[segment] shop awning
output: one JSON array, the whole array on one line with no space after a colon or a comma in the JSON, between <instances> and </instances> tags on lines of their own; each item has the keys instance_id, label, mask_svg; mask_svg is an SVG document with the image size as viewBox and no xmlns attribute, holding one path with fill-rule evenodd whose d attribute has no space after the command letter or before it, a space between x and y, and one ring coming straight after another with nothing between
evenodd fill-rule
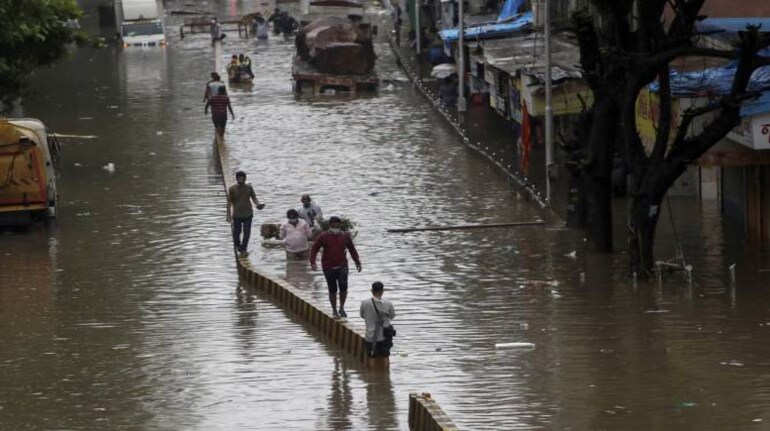
<instances>
[{"instance_id":1,"label":"shop awning","mask_svg":"<svg viewBox=\"0 0 770 431\"><path fill-rule=\"evenodd\" d=\"M709 150L697 161L697 165L704 167L732 167L751 166L770 165L770 150L753 150L728 139L724 139Z\"/></svg>"}]
</instances>

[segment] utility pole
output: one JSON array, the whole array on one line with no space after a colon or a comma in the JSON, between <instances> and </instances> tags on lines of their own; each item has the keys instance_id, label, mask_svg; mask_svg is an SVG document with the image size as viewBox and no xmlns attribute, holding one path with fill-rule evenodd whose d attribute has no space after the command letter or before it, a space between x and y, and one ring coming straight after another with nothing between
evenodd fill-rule
<instances>
[{"instance_id":1,"label":"utility pole","mask_svg":"<svg viewBox=\"0 0 770 431\"><path fill-rule=\"evenodd\" d=\"M555 167L553 161L553 117L552 94L552 74L551 70L552 66L551 23L551 0L542 0L544 4L544 22L545 44L545 105L545 143L546 155L545 159L546 177L546 199L547 203L551 204L551 180Z\"/></svg>"},{"instance_id":2,"label":"utility pole","mask_svg":"<svg viewBox=\"0 0 770 431\"><path fill-rule=\"evenodd\" d=\"M415 33L416 37L416 52L418 56L421 54L421 25L420 21L421 5L421 0L414 0L415 8L415 19L416 29ZM419 59L418 62L419 65Z\"/></svg>"},{"instance_id":3,"label":"utility pole","mask_svg":"<svg viewBox=\"0 0 770 431\"><path fill-rule=\"evenodd\" d=\"M459 0L458 17L459 24L458 51L458 60L459 64L457 65L458 79L458 92L457 107L458 113L466 112L466 103L464 91L465 79L465 74L464 33L465 24L464 23L464 0Z\"/></svg>"}]
</instances>

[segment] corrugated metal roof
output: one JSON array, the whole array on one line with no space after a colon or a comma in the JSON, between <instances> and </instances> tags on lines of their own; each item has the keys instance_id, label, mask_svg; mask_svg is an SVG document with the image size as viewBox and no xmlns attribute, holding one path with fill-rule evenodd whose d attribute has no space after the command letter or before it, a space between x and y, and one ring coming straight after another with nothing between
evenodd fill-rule
<instances>
[{"instance_id":1,"label":"corrugated metal roof","mask_svg":"<svg viewBox=\"0 0 770 431\"><path fill-rule=\"evenodd\" d=\"M473 49L479 45L483 50L483 54L486 63L511 75L521 73L533 76L540 82L544 82L545 74L544 42L542 36L538 34L501 39L469 42L465 45ZM554 38L552 42L552 73L554 82L559 82L568 79L577 79L582 77L579 65L579 51L577 47L567 42Z\"/></svg>"}]
</instances>

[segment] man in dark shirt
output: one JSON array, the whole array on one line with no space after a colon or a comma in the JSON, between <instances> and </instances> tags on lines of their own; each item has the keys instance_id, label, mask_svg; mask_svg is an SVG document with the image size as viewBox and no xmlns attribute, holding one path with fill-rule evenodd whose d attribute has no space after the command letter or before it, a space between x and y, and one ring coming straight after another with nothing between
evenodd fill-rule
<instances>
[{"instance_id":1,"label":"man in dark shirt","mask_svg":"<svg viewBox=\"0 0 770 431\"><path fill-rule=\"evenodd\" d=\"M260 204L251 185L246 183L246 174L242 171L237 171L236 176L237 183L228 189L227 222L232 222L233 240L236 251L242 256L248 256L247 248L250 236L251 226L253 217L252 199L258 210L264 209L264 204ZM241 241L241 231L243 231L243 238Z\"/></svg>"},{"instance_id":2,"label":"man in dark shirt","mask_svg":"<svg viewBox=\"0 0 770 431\"><path fill-rule=\"evenodd\" d=\"M223 136L224 134L227 121L227 111L229 110L233 120L235 119L234 113L229 98L226 94L226 90L225 85L218 87L217 94L208 98L204 111L206 115L211 106L211 115L215 128L216 132L219 136Z\"/></svg>"},{"instance_id":3,"label":"man in dark shirt","mask_svg":"<svg viewBox=\"0 0 770 431\"><path fill-rule=\"evenodd\" d=\"M347 295L348 285L348 265L346 255L346 249L350 251L351 256L355 263L358 272L361 272L362 267L357 251L349 234L341 230L341 220L337 217L330 217L329 222L330 228L316 239L311 250L310 261L312 269L317 271L316 257L320 249L324 248L321 261L323 271L328 285L329 297L334 317L347 317L344 307ZM339 314L337 310L337 294L338 288L340 304Z\"/></svg>"}]
</instances>

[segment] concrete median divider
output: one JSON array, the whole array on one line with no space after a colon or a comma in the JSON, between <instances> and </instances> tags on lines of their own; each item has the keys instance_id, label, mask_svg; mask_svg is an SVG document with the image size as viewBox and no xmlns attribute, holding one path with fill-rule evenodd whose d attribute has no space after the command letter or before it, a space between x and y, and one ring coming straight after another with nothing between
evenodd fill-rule
<instances>
[{"instance_id":1,"label":"concrete median divider","mask_svg":"<svg viewBox=\"0 0 770 431\"><path fill-rule=\"evenodd\" d=\"M366 359L365 341L364 336L348 323L335 318L314 304L307 294L285 281L272 278L258 271L247 257L237 257L236 259L240 278L254 288L269 294L272 299L286 310L298 316L307 323L316 329L334 345L342 349L364 364ZM225 186L225 194L234 181L234 175L235 171L231 169L227 149L224 138L216 137L215 142Z\"/></svg>"},{"instance_id":2,"label":"concrete median divider","mask_svg":"<svg viewBox=\"0 0 770 431\"><path fill-rule=\"evenodd\" d=\"M460 430L449 417L430 395L429 393L424 393L420 394L414 393L410 393L409 398L409 408L408 419L409 429L413 431L455 431Z\"/></svg>"}]
</instances>

